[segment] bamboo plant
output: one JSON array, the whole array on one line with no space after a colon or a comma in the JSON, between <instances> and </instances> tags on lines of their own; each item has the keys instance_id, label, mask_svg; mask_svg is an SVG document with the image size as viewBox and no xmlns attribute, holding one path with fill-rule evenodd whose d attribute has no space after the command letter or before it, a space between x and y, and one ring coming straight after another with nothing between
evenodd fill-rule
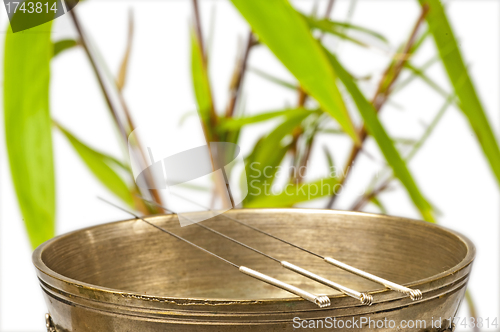
<instances>
[{"instance_id":1,"label":"bamboo plant","mask_svg":"<svg viewBox=\"0 0 500 332\"><path fill-rule=\"evenodd\" d=\"M238 143L243 128L271 120L278 120L275 127L256 141L249 154L245 156L248 183L267 167L273 171L249 188L249 194L243 203L243 207L292 207L307 201L328 197L326 208L334 208L338 192L312 192L310 188L326 183L333 189L346 184L352 166L362 152L367 141L373 140L384 158L383 177L376 178L368 185L369 191L352 203L352 210L363 210L367 204L373 204L386 214L386 209L379 196L394 184L403 187L424 221L437 222L436 210L425 196L407 165L423 145L450 106L463 113L470 125L496 180L500 185L500 153L498 142L470 77L455 36L440 0L419 0L420 14L407 38L388 59L374 96L368 96L360 87L363 78L352 75L333 50L323 43L325 34L362 47L370 47L373 41L388 44L386 38L376 31L344 21L330 20L333 2L329 0L325 13L307 13L298 11L286 0L229 0L248 23L248 34L232 75L228 80L230 98L223 109L215 105L208 68L206 37L203 32L197 0L192 0L194 20L191 29L191 67L194 95L206 140ZM56 195L51 131L58 130L63 134L96 178L124 203L144 213L154 212L137 198L137 194L149 195L159 203L161 198L157 191L145 192L136 185L126 157L119 160L88 145L51 117L49 99L50 65L51 60L69 48L78 47L83 49L95 72L96 82L102 89L106 108L110 113L119 132L118 140L126 146L128 136L136 126L122 94L126 82L128 62L132 50L134 25L130 16L127 46L118 74L114 78L80 23L77 8L69 13L79 35L77 41L72 39L52 41L49 33L6 34L4 61L4 112L6 141L13 183L29 237L33 247L54 236ZM403 141L391 136L379 116L393 95L406 88L411 80L421 80L443 97L443 104L420 138ZM263 183L274 184L277 166L288 163L298 168L306 166L319 136L334 134L349 137L350 150L341 175L307 181L304 174L290 173L286 181L294 188L288 192L264 195ZM246 75L256 75L284 88L296 91L298 103L291 107L248 115L242 113L244 83ZM250 68L248 62L254 48L268 48L295 78L295 82L288 82L256 68ZM411 60L426 39L433 39L437 55L419 68ZM434 82L425 72L434 64L443 66L452 88L449 92ZM331 146L323 146L328 168L334 165L334 151ZM148 164L139 141L135 142L136 155ZM50 28L50 22L31 30L46 31ZM357 127L352 119L354 115L363 120ZM403 79L403 72L408 72L407 78Z\"/></svg>"}]
</instances>

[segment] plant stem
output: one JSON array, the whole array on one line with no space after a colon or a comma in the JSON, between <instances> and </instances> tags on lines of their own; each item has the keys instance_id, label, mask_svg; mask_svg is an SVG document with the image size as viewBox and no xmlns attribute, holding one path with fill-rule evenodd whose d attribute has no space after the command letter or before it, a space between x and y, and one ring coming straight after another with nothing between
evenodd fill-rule
<instances>
[{"instance_id":1,"label":"plant stem","mask_svg":"<svg viewBox=\"0 0 500 332\"><path fill-rule=\"evenodd\" d=\"M314 142L315 135L317 131L317 127L316 127L311 135L311 136L308 142L306 142L305 151L300 161L299 160L298 171L296 172L297 176L296 183L302 183L305 177L307 169L307 164L311 154L312 149ZM302 167L304 169L304 173L301 172Z\"/></svg>"},{"instance_id":2,"label":"plant stem","mask_svg":"<svg viewBox=\"0 0 500 332\"><path fill-rule=\"evenodd\" d=\"M122 106L123 110L129 129L129 135L136 129L135 125L128 107L123 96L122 90L123 90L125 82L125 76L123 76L122 86L117 86L117 92L118 98ZM131 51L132 44L133 38L134 26L133 15L131 11L129 13L129 33L127 45L127 49L125 55L120 72L122 73L126 73L126 68L124 67L128 65L128 58ZM138 153L143 163L143 167L147 167L148 165L143 145L141 143L139 137L136 132L136 134L134 137L135 142L130 142L133 148L137 150L135 153ZM162 204L162 199L160 194L157 189L149 189L149 192L153 199L155 201L159 204ZM141 200L136 200L140 205L145 203ZM152 206L151 207L155 212L159 210ZM154 183L154 179L151 178L148 180ZM140 190L136 185L136 189L139 193ZM150 162L153 163L152 159ZM149 177L149 174L146 176Z\"/></svg>"},{"instance_id":3,"label":"plant stem","mask_svg":"<svg viewBox=\"0 0 500 332\"><path fill-rule=\"evenodd\" d=\"M214 159L210 146L210 142L217 142L219 139L216 130L218 120L216 114L212 91L210 90L211 99L210 110L210 128L201 122L204 133L206 142L209 148L208 150L213 171L216 170ZM197 38L202 55L202 60L205 71L208 77L208 66L206 50L204 46L201 20L198 2L198 0L192 0L195 20L195 26ZM225 186L218 181L215 181L215 194L219 194L221 198L227 193L229 196L230 202L234 208L234 199L231 193L224 170L222 170L224 177L226 181ZM212 205L216 198L214 194L212 197Z\"/></svg>"},{"instance_id":4,"label":"plant stem","mask_svg":"<svg viewBox=\"0 0 500 332\"><path fill-rule=\"evenodd\" d=\"M350 209L350 210L354 211L358 211L362 209L366 204L379 194L387 189L393 178L388 178L390 179L385 180L381 185L367 194L364 195L358 199Z\"/></svg>"},{"instance_id":5,"label":"plant stem","mask_svg":"<svg viewBox=\"0 0 500 332\"><path fill-rule=\"evenodd\" d=\"M200 13L199 8L198 0L192 0L194 14L195 20L195 29L200 49L202 54L203 64L205 70L208 76L208 66L206 50L205 51L204 43ZM212 128L216 128L217 122L217 117L214 104L213 95L210 90L211 97L210 114L210 125ZM217 141L217 136L214 130L210 130L210 128L205 128L205 135L207 143L208 145L210 141ZM204 127L203 122L202 125Z\"/></svg>"},{"instance_id":6,"label":"plant stem","mask_svg":"<svg viewBox=\"0 0 500 332\"><path fill-rule=\"evenodd\" d=\"M379 83L377 90L371 102L377 112L379 112L392 91L392 86L399 76L406 62L409 58L412 47L415 42L419 28L423 23L430 7L424 6L421 13L403 50L402 55L395 61L391 61L382 78ZM350 153L342 174L342 176L339 180L339 184L343 186L347 179L353 164L359 154L368 135L366 128L363 124L358 131L361 143L353 146ZM332 208L333 205L337 196L335 191L331 196L326 208Z\"/></svg>"},{"instance_id":7,"label":"plant stem","mask_svg":"<svg viewBox=\"0 0 500 332\"><path fill-rule=\"evenodd\" d=\"M132 48L133 41L134 35L134 21L133 14L132 10L129 10L129 16L128 31L127 42L125 52L120 65L119 70L116 81L116 85L119 91L122 91L126 84L127 71L129 64L130 55Z\"/></svg>"},{"instance_id":8,"label":"plant stem","mask_svg":"<svg viewBox=\"0 0 500 332\"><path fill-rule=\"evenodd\" d=\"M97 77L100 86L105 98L107 105L123 139L126 141L128 136L126 130L122 124L119 119L118 112L118 108L116 104L112 101L111 94L106 85L104 75L97 65L95 58L91 52L89 48L88 43L75 10L75 8L69 12L70 14L80 38L80 43L85 51L92 67Z\"/></svg>"},{"instance_id":9,"label":"plant stem","mask_svg":"<svg viewBox=\"0 0 500 332\"><path fill-rule=\"evenodd\" d=\"M293 132L293 136L291 152L292 156L292 164L294 167L298 165L298 171L293 170L293 167L291 171L290 178L291 182L301 183L306 174L301 174L300 169L301 171L302 166L306 167L308 161L314 140L314 132L308 145L307 144L303 159L297 162L298 154L298 145L299 139L303 132L302 127L297 127L297 129ZM298 107L303 107L308 97L307 93L299 86L298 91ZM324 18L326 19L330 17L335 1L336 0L329 0L324 14ZM318 39L319 42L323 38L324 34L321 34Z\"/></svg>"},{"instance_id":10,"label":"plant stem","mask_svg":"<svg viewBox=\"0 0 500 332\"><path fill-rule=\"evenodd\" d=\"M254 37L252 31L249 31L248 37L247 44L244 51L243 56L237 64L235 68L233 76L234 78L231 83L230 92L231 97L229 103L227 107L225 117L229 118L233 116L238 97L241 93L243 79L246 72L247 66L250 50L254 44Z\"/></svg>"},{"instance_id":11,"label":"plant stem","mask_svg":"<svg viewBox=\"0 0 500 332\"><path fill-rule=\"evenodd\" d=\"M422 136L416 141L408 155L404 158L407 163L409 163L423 145L428 139L433 131L441 120L449 106L456 102L456 98L454 94L450 94L446 99L443 105L439 110L436 115L431 122L427 127L424 132ZM364 206L367 203L374 197L384 190L383 187L388 185L391 181L395 179L393 175L387 179L376 189L375 189L370 193L360 198L357 203L353 206L352 210L361 210Z\"/></svg>"},{"instance_id":12,"label":"plant stem","mask_svg":"<svg viewBox=\"0 0 500 332\"><path fill-rule=\"evenodd\" d=\"M127 105L121 93L119 93L119 98L124 110L125 116L130 129L130 133L134 131L136 127L131 116ZM134 136L135 144L132 143L138 152L145 166L149 165L148 164L143 145L141 143L138 135L137 134ZM155 201L159 204L162 204L162 199L160 194L157 189L149 189L149 192L153 199ZM148 182L154 183L154 179L150 177L149 172L146 172L146 179ZM155 211L159 211L155 207L151 207ZM143 200L137 200L143 204L144 204ZM137 186L136 190L140 192L140 190ZM152 159L150 162L153 163Z\"/></svg>"},{"instance_id":13,"label":"plant stem","mask_svg":"<svg viewBox=\"0 0 500 332\"><path fill-rule=\"evenodd\" d=\"M333 8L335 1L336 0L329 0L329 1L327 5L327 9L326 7L324 18L329 18L333 9Z\"/></svg>"},{"instance_id":14,"label":"plant stem","mask_svg":"<svg viewBox=\"0 0 500 332\"><path fill-rule=\"evenodd\" d=\"M303 130L301 126L296 126L292 132L292 142L290 146L290 152L292 156L292 167L290 170L290 182L293 183L298 183L300 177L298 176L297 172L300 172L300 169L298 170L295 168L299 166L297 158L298 158L298 145L299 139L303 132Z\"/></svg>"},{"instance_id":15,"label":"plant stem","mask_svg":"<svg viewBox=\"0 0 500 332\"><path fill-rule=\"evenodd\" d=\"M124 144L127 145L129 133L123 124L119 117L119 110L126 116L130 129L133 130L134 126L122 95L118 90L117 94L119 103L113 100L111 91L102 69L98 65L94 55L89 47L87 38L76 13L76 8L73 8L70 12L73 21L80 38L80 42L87 55L88 58L95 73L99 84L104 95L105 99L114 121L119 130ZM159 203L162 202L160 195L156 190L150 190L150 193L154 200ZM149 188L154 188L154 180L150 176L146 176L146 182ZM146 165L148 164L145 159L145 155L140 146L138 148L143 158L142 162ZM139 190L136 185L135 184L137 190Z\"/></svg>"},{"instance_id":16,"label":"plant stem","mask_svg":"<svg viewBox=\"0 0 500 332\"><path fill-rule=\"evenodd\" d=\"M303 87L299 87L298 92L298 101L297 103L298 107L302 107L304 106L306 101L308 97L307 93L301 88Z\"/></svg>"},{"instance_id":17,"label":"plant stem","mask_svg":"<svg viewBox=\"0 0 500 332\"><path fill-rule=\"evenodd\" d=\"M303 134L303 129L299 124L292 132L292 141L290 150L292 157L292 166L290 174L290 183L299 183L304 176L298 176L298 173L300 173L300 166L298 160L298 145L300 136ZM300 87L298 89L298 100L297 104L299 108L304 106L308 96L306 92ZM298 170L294 169L298 166ZM305 162L307 163L307 159Z\"/></svg>"},{"instance_id":18,"label":"plant stem","mask_svg":"<svg viewBox=\"0 0 500 332\"><path fill-rule=\"evenodd\" d=\"M201 20L199 10L198 0L192 0L193 7L195 19L195 24L196 34L197 34L201 52L203 56L204 63L206 64L206 54L204 46L202 30L201 24Z\"/></svg>"}]
</instances>

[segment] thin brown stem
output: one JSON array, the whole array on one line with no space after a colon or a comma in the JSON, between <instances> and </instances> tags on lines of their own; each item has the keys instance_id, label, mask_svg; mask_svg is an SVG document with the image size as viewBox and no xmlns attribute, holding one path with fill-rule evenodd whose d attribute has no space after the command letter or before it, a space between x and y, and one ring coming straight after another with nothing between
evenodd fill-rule
<instances>
[{"instance_id":1,"label":"thin brown stem","mask_svg":"<svg viewBox=\"0 0 500 332\"><path fill-rule=\"evenodd\" d=\"M195 27L198 40L205 64L206 62L206 54L204 46L202 30L200 13L199 12L199 8L198 1L196 0L192 0L193 7L195 19Z\"/></svg>"},{"instance_id":2,"label":"thin brown stem","mask_svg":"<svg viewBox=\"0 0 500 332\"><path fill-rule=\"evenodd\" d=\"M205 72L208 74L208 69L207 54L204 45L204 41L198 0L192 0L195 20L195 26L197 38L202 55L202 60ZM202 121L202 126L204 133L207 146L210 146L210 141L217 142L219 139L215 130L218 120L215 108L212 91L210 91L211 96L210 115L209 123L210 127ZM224 197L227 192L232 205L234 206L234 200L230 190L224 170L222 170L226 183L225 187L218 181L215 182L215 188L220 197ZM213 171L216 169L214 160L210 147L208 150ZM211 198L215 200L215 195Z\"/></svg>"},{"instance_id":3,"label":"thin brown stem","mask_svg":"<svg viewBox=\"0 0 500 332\"><path fill-rule=\"evenodd\" d=\"M230 98L229 103L227 107L225 116L228 118L232 117L234 113L236 104L239 97L241 93L243 79L246 72L249 55L251 49L254 44L254 37L252 32L250 31L248 35L247 43L242 57L238 62L235 68L230 88Z\"/></svg>"},{"instance_id":4,"label":"thin brown stem","mask_svg":"<svg viewBox=\"0 0 500 332\"><path fill-rule=\"evenodd\" d=\"M125 52L120 65L118 75L116 79L116 85L119 91L122 91L124 88L126 83L127 71L129 65L130 55L132 48L133 41L134 37L134 22L133 11L129 9L129 20L128 31L127 42Z\"/></svg>"},{"instance_id":5,"label":"thin brown stem","mask_svg":"<svg viewBox=\"0 0 500 332\"><path fill-rule=\"evenodd\" d=\"M299 125L293 130L292 135L292 142L290 151L292 156L292 166L290 174L290 181L293 183L298 183L302 177L297 173L300 172L300 166L298 160L298 149L299 139L303 132L303 128ZM298 107L303 107L308 97L307 93L299 86L298 93L298 101L297 103ZM298 171L294 168L299 168Z\"/></svg>"},{"instance_id":6,"label":"thin brown stem","mask_svg":"<svg viewBox=\"0 0 500 332\"><path fill-rule=\"evenodd\" d=\"M121 86L117 84L118 96L121 105L128 125L129 130L128 134L132 133L136 128L127 104L123 96L123 90L125 83L125 73L127 72L128 60L132 47L134 32L134 25L133 12L129 11L129 27L127 45L124 58L119 72L124 76L118 78L117 82L121 82ZM148 165L146 155L143 147L137 134L134 137L135 142L133 148L135 148L141 159L145 168ZM160 194L157 189L149 189L149 192L154 201L160 204L163 202ZM154 179L150 177L148 181L154 184ZM149 172L145 175L149 178ZM137 192L141 190L136 187ZM139 202L144 206L144 202ZM154 211L158 211L155 208Z\"/></svg>"},{"instance_id":7,"label":"thin brown stem","mask_svg":"<svg viewBox=\"0 0 500 332\"><path fill-rule=\"evenodd\" d=\"M204 70L208 73L208 69L207 54L204 45L204 40L203 36L201 18L199 8L198 0L192 0L195 22L194 24L197 38L202 56ZM215 111L215 107L212 92L210 91L211 96L210 115L210 127L215 128L217 124L217 116ZM209 128L205 128L205 126L202 122L202 126L204 127L204 133L206 138L207 144L211 141L216 141L218 140L217 136L214 131Z\"/></svg>"},{"instance_id":8,"label":"thin brown stem","mask_svg":"<svg viewBox=\"0 0 500 332\"><path fill-rule=\"evenodd\" d=\"M335 1L336 0L329 0L329 1L327 5L327 9L326 7L324 18L329 18L333 9L333 8Z\"/></svg>"},{"instance_id":9,"label":"thin brown stem","mask_svg":"<svg viewBox=\"0 0 500 332\"><path fill-rule=\"evenodd\" d=\"M297 179L296 182L298 183L302 183L304 179L306 174L308 161L310 158L311 153L314 142L314 132L309 142L306 145L304 154L299 164L297 175ZM304 168L304 172L300 171Z\"/></svg>"},{"instance_id":10,"label":"thin brown stem","mask_svg":"<svg viewBox=\"0 0 500 332\"><path fill-rule=\"evenodd\" d=\"M417 37L418 30L423 23L430 7L424 6L420 15L402 52L403 56L398 56L396 61L391 61L382 78L379 83L377 90L371 102L377 112L379 112L387 100L390 94L392 86L399 76L406 62L411 56L410 52ZM339 184L343 187L350 173L352 166L360 152L368 135L366 128L363 124L358 130L358 134L360 138L361 143L357 145L353 145L344 169L342 176L339 180ZM337 196L335 192L331 196L326 208L332 208L333 205Z\"/></svg>"},{"instance_id":11,"label":"thin brown stem","mask_svg":"<svg viewBox=\"0 0 500 332\"><path fill-rule=\"evenodd\" d=\"M307 167L307 165L314 140L313 137L307 146L306 144L306 150L303 157L301 161L297 161L298 155L298 145L299 139L303 132L303 130L299 127L297 128L301 130L295 130L293 134L293 138L291 151L292 157L292 170L290 174L291 182L299 183L303 181L305 174L302 174L301 171L302 167ZM298 93L298 107L303 107L308 98L308 94L299 86ZM329 0L324 14L324 18L327 19L329 18L332 12L335 0ZM325 34L321 34L318 39L320 42ZM295 167L298 167L298 171L294 170Z\"/></svg>"},{"instance_id":12,"label":"thin brown stem","mask_svg":"<svg viewBox=\"0 0 500 332\"><path fill-rule=\"evenodd\" d=\"M378 187L370 192L364 195L352 206L350 210L354 211L358 211L360 210L369 202L379 194L384 191L388 189L389 186L392 179L388 179Z\"/></svg>"},{"instance_id":13,"label":"thin brown stem","mask_svg":"<svg viewBox=\"0 0 500 332\"><path fill-rule=\"evenodd\" d=\"M103 73L99 68L95 59L89 48L85 34L82 28L78 17L75 8L69 12L70 14L80 38L80 43L84 50L97 77L100 87L103 92L107 105L123 139L126 141L128 136L125 128L119 119L118 108L111 99L111 94L109 90L105 83L105 78Z\"/></svg>"},{"instance_id":14,"label":"thin brown stem","mask_svg":"<svg viewBox=\"0 0 500 332\"><path fill-rule=\"evenodd\" d=\"M122 105L123 109L130 131L130 133L134 131L136 127L134 123L126 103L121 92L119 92L119 99ZM148 165L146 155L144 150L144 146L141 143L139 138L137 134L134 137L136 150L138 151L139 155L143 162L145 167ZM149 192L154 201L155 201L159 204L162 204L162 199L160 194L157 189L148 189ZM150 172L145 172L146 176L146 180L149 183L154 183L154 179L150 177ZM137 189L139 192L140 190L138 187ZM153 163L152 159L150 162Z\"/></svg>"},{"instance_id":15,"label":"thin brown stem","mask_svg":"<svg viewBox=\"0 0 500 332\"><path fill-rule=\"evenodd\" d=\"M425 5L422 10L421 14L418 19L413 29L409 39L406 44L402 52L402 56L398 56L398 60L396 62L394 66L389 66L384 74L382 79L378 87L374 100L372 102L378 112L382 106L385 102L392 91L393 86L404 66L411 56L412 48L416 40L419 29L421 25L422 25L429 10L429 6ZM381 100L380 96L384 97Z\"/></svg>"},{"instance_id":16,"label":"thin brown stem","mask_svg":"<svg viewBox=\"0 0 500 332\"><path fill-rule=\"evenodd\" d=\"M307 93L300 87L299 86L298 93L298 101L297 103L298 107L302 107L304 106L306 101L308 97Z\"/></svg>"},{"instance_id":17,"label":"thin brown stem","mask_svg":"<svg viewBox=\"0 0 500 332\"><path fill-rule=\"evenodd\" d=\"M296 126L292 132L292 140L290 151L292 158L292 166L290 170L290 182L295 183L297 182L299 177L298 176L297 171L298 163L297 159L298 155L298 143L299 139L303 132L303 130L301 126Z\"/></svg>"},{"instance_id":18,"label":"thin brown stem","mask_svg":"<svg viewBox=\"0 0 500 332\"><path fill-rule=\"evenodd\" d=\"M107 81L102 69L98 65L94 55L90 49L87 40L87 38L84 32L75 9L72 9L70 14L80 38L80 42L88 58L95 73L109 109L115 123L119 130L124 144L127 145L128 139L128 135L133 128L135 128L122 95L118 90L118 98L121 105L117 105L115 101L112 100L110 90L106 83ZM129 126L129 132L119 117L120 106L127 119ZM163 202L156 190L151 192L152 196L158 203ZM149 187L154 187L154 179L147 176L146 181ZM143 151L140 148L143 158L143 162L147 165Z\"/></svg>"}]
</instances>

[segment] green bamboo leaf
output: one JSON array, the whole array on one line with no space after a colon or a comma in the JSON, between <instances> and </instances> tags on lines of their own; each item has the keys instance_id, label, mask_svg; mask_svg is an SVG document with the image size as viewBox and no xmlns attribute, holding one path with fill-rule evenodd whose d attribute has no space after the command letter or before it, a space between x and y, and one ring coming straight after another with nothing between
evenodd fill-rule
<instances>
[{"instance_id":1,"label":"green bamboo leaf","mask_svg":"<svg viewBox=\"0 0 500 332\"><path fill-rule=\"evenodd\" d=\"M455 102L456 97L453 93L453 95L448 95L448 96L442 106L434 117L431 122L426 128L422 136L417 140L408 154L405 159L408 163L417 153L421 147L422 147L443 117L448 108Z\"/></svg>"},{"instance_id":2,"label":"green bamboo leaf","mask_svg":"<svg viewBox=\"0 0 500 332\"><path fill-rule=\"evenodd\" d=\"M345 134L342 130L333 128L320 128L319 130L318 128L318 133L326 134L341 135Z\"/></svg>"},{"instance_id":3,"label":"green bamboo leaf","mask_svg":"<svg viewBox=\"0 0 500 332\"><path fill-rule=\"evenodd\" d=\"M283 139L287 136L292 134L293 130L308 116L314 113L311 112L299 112L288 118L281 124L277 127L263 140L262 145L257 151L255 155L255 161L266 165L266 161L274 154L274 150L276 146L281 144Z\"/></svg>"},{"instance_id":4,"label":"green bamboo leaf","mask_svg":"<svg viewBox=\"0 0 500 332\"><path fill-rule=\"evenodd\" d=\"M178 124L179 127L182 127L189 117L194 116L199 113L196 112L198 111L187 111L189 112L185 112L180 118Z\"/></svg>"},{"instance_id":5,"label":"green bamboo leaf","mask_svg":"<svg viewBox=\"0 0 500 332\"><path fill-rule=\"evenodd\" d=\"M344 39L351 41L362 46L369 46L365 43L348 35L343 31L347 30L351 30L359 32L364 34L367 36L372 37L386 44L390 42L382 35L370 29L356 25L350 24L351 23L333 21L328 19L319 19L312 16L308 16L302 15L311 28L319 30L323 32L332 34Z\"/></svg>"},{"instance_id":6,"label":"green bamboo leaf","mask_svg":"<svg viewBox=\"0 0 500 332\"><path fill-rule=\"evenodd\" d=\"M307 116L311 115L311 111L306 113L302 112L294 115L288 118L279 125L270 133L265 137L258 141L253 150L248 161L246 171L248 182L248 193L247 198L244 203L248 202L269 191L270 186L273 184L278 168L284 157L291 147L291 142L284 142L287 136L291 136L293 131Z\"/></svg>"},{"instance_id":7,"label":"green bamboo leaf","mask_svg":"<svg viewBox=\"0 0 500 332\"><path fill-rule=\"evenodd\" d=\"M368 132L373 136L386 160L393 170L395 176L399 179L406 189L412 200L424 219L430 222L435 222L431 206L421 193L411 174L408 169L406 164L395 147L391 138L389 137L379 119L376 111L372 104L366 98L359 89L357 85L343 68L334 55L329 53L329 58L340 79L343 83L345 87L352 97L363 119Z\"/></svg>"},{"instance_id":8,"label":"green bamboo leaf","mask_svg":"<svg viewBox=\"0 0 500 332\"><path fill-rule=\"evenodd\" d=\"M261 41L266 44L269 48L297 79L304 90L318 101L324 111L331 115L355 141L360 141L352 123L341 95L336 85L335 74L326 56L319 43L312 35L308 25L302 16L290 4L287 0L230 0L248 22Z\"/></svg>"},{"instance_id":9,"label":"green bamboo leaf","mask_svg":"<svg viewBox=\"0 0 500 332\"><path fill-rule=\"evenodd\" d=\"M77 138L67 130L60 125L55 123L56 126L67 139L72 146L89 169L100 182L124 202L134 208L134 199L126 183L113 168L114 166L122 164L114 158L98 151L90 147Z\"/></svg>"},{"instance_id":10,"label":"green bamboo leaf","mask_svg":"<svg viewBox=\"0 0 500 332\"><path fill-rule=\"evenodd\" d=\"M383 203L380 200L380 199L375 196L370 199L370 202L374 204L375 206L379 208L380 212L383 214L387 214L387 210Z\"/></svg>"},{"instance_id":11,"label":"green bamboo leaf","mask_svg":"<svg viewBox=\"0 0 500 332\"><path fill-rule=\"evenodd\" d=\"M418 77L414 72L410 76L398 83L394 85L393 89L392 87L391 95L393 95L404 88L408 85L414 80ZM438 62L439 58L440 57L436 56L425 62L419 69L422 72L424 72L429 68L435 63Z\"/></svg>"},{"instance_id":12,"label":"green bamboo leaf","mask_svg":"<svg viewBox=\"0 0 500 332\"><path fill-rule=\"evenodd\" d=\"M273 111L263 112L259 114L251 116L234 118L221 118L219 121L218 129L221 130L231 131L240 129L246 125L253 124L265 121L279 117L285 117L290 118L299 115L303 115L307 116L313 113L318 113L318 110L310 110L303 108L296 108L294 109L289 109Z\"/></svg>"},{"instance_id":13,"label":"green bamboo leaf","mask_svg":"<svg viewBox=\"0 0 500 332\"><path fill-rule=\"evenodd\" d=\"M207 69L205 65L204 57L194 30L191 33L191 66L193 86L199 114L208 138L210 138L210 133L208 132L211 127L211 121L213 106L211 91Z\"/></svg>"},{"instance_id":14,"label":"green bamboo leaf","mask_svg":"<svg viewBox=\"0 0 500 332\"><path fill-rule=\"evenodd\" d=\"M327 160L327 161L329 168L330 171L334 170L335 165L333 157L327 146L323 146L324 153Z\"/></svg>"},{"instance_id":15,"label":"green bamboo leaf","mask_svg":"<svg viewBox=\"0 0 500 332\"><path fill-rule=\"evenodd\" d=\"M238 98L234 113L233 112L233 117L244 117L244 116L246 112L246 97L244 94L239 98ZM228 132L226 132L225 138L227 142L231 142L232 143L237 144L241 134L242 128L238 128L240 129L231 130Z\"/></svg>"},{"instance_id":16,"label":"green bamboo leaf","mask_svg":"<svg viewBox=\"0 0 500 332\"><path fill-rule=\"evenodd\" d=\"M254 68L249 67L247 71L252 72L261 77L271 82L291 90L298 91L299 87L295 84L293 83L287 82L281 79L255 68Z\"/></svg>"},{"instance_id":17,"label":"green bamboo leaf","mask_svg":"<svg viewBox=\"0 0 500 332\"><path fill-rule=\"evenodd\" d=\"M58 55L62 52L66 50L70 49L78 45L78 43L76 40L72 39L64 39L54 43L54 51L53 55L54 57Z\"/></svg>"},{"instance_id":18,"label":"green bamboo leaf","mask_svg":"<svg viewBox=\"0 0 500 332\"><path fill-rule=\"evenodd\" d=\"M4 119L7 151L13 183L31 245L34 248L55 235L55 183L49 102L50 68L50 61L53 57L54 47L50 38L51 22L30 29L26 32L14 33L9 29L6 35L4 53L4 80L3 84L4 112Z\"/></svg>"},{"instance_id":19,"label":"green bamboo leaf","mask_svg":"<svg viewBox=\"0 0 500 332\"><path fill-rule=\"evenodd\" d=\"M268 207L291 207L296 204L313 200L329 196L336 187L338 183L338 179L334 177L329 177L308 183L292 184L288 184L283 191L275 195L262 195L246 204L245 207L251 208Z\"/></svg>"},{"instance_id":20,"label":"green bamboo leaf","mask_svg":"<svg viewBox=\"0 0 500 332\"><path fill-rule=\"evenodd\" d=\"M500 186L500 151L497 140L485 112L466 67L454 34L444 10L443 6L439 0L418 0L422 6L429 6L429 12L426 18L428 24L443 64L446 70L449 79L459 100L463 112L467 118L489 162L498 183Z\"/></svg>"},{"instance_id":21,"label":"green bamboo leaf","mask_svg":"<svg viewBox=\"0 0 500 332\"><path fill-rule=\"evenodd\" d=\"M416 140L411 138L397 137L393 137L393 141L398 144L405 146L412 146L416 144L417 142Z\"/></svg>"},{"instance_id":22,"label":"green bamboo leaf","mask_svg":"<svg viewBox=\"0 0 500 332\"><path fill-rule=\"evenodd\" d=\"M405 162L408 164L419 151L426 142L436 128L439 123L443 118L444 115L447 110L456 100L456 96L453 94L447 97L445 101L436 114L430 123L426 128L424 132L418 140L398 139L394 139L394 142L411 145L411 148L404 158ZM370 186L372 191L379 177L390 181L394 176L390 174L390 169L385 168L382 174L379 174L373 178ZM431 202L430 203L434 212L436 216L442 215L438 208Z\"/></svg>"},{"instance_id":23,"label":"green bamboo leaf","mask_svg":"<svg viewBox=\"0 0 500 332\"><path fill-rule=\"evenodd\" d=\"M415 54L425 41L430 35L430 31L428 29L423 33L422 33L412 46L410 52L410 54Z\"/></svg>"},{"instance_id":24,"label":"green bamboo leaf","mask_svg":"<svg viewBox=\"0 0 500 332\"><path fill-rule=\"evenodd\" d=\"M413 74L422 79L425 83L439 94L444 97L446 98L450 94L447 92L426 74L425 74L424 70L422 70L413 66L410 62L406 62L405 67L406 68L410 70Z\"/></svg>"}]
</instances>

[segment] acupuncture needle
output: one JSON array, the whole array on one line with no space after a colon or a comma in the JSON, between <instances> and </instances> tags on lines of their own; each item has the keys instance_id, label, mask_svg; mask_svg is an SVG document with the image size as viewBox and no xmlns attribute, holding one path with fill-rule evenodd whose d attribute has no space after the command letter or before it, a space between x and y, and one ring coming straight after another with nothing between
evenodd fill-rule
<instances>
[{"instance_id":1,"label":"acupuncture needle","mask_svg":"<svg viewBox=\"0 0 500 332\"><path fill-rule=\"evenodd\" d=\"M294 272L302 275L313 280L330 287L343 293L360 301L361 304L370 306L373 302L373 297L368 294L359 292L327 279L300 267L289 262L280 260L272 256L239 241L230 237L207 226L195 222L195 225L201 227L226 239L246 248L259 254L265 257L281 264L281 266ZM168 212L179 215L176 212L153 201L141 197L139 197L145 201L163 209ZM183 217L189 219L185 216Z\"/></svg>"},{"instance_id":2,"label":"acupuncture needle","mask_svg":"<svg viewBox=\"0 0 500 332\"><path fill-rule=\"evenodd\" d=\"M110 205L135 217L136 219L141 220L147 224L161 231L170 235L175 238L184 242L234 267L244 274L294 294L304 299L316 304L320 308L328 307L331 303L329 297L325 295L316 295L284 282L244 266L240 266L206 249L193 243L186 239L176 234L154 224L150 222L130 211L104 199L100 197L97 198Z\"/></svg>"},{"instance_id":3,"label":"acupuncture needle","mask_svg":"<svg viewBox=\"0 0 500 332\"><path fill-rule=\"evenodd\" d=\"M226 218L260 233L287 244L307 253L308 253L322 259L328 263L351 273L380 284L388 288L409 296L412 301L421 300L423 296L421 291L418 289L412 289L390 281L354 267L330 257L324 256L304 248L286 240L280 238L274 235L259 229L246 223L222 213L221 215ZM171 194L197 205L208 211L213 211L199 203L175 193ZM142 199L151 202L143 197L137 196Z\"/></svg>"}]
</instances>

